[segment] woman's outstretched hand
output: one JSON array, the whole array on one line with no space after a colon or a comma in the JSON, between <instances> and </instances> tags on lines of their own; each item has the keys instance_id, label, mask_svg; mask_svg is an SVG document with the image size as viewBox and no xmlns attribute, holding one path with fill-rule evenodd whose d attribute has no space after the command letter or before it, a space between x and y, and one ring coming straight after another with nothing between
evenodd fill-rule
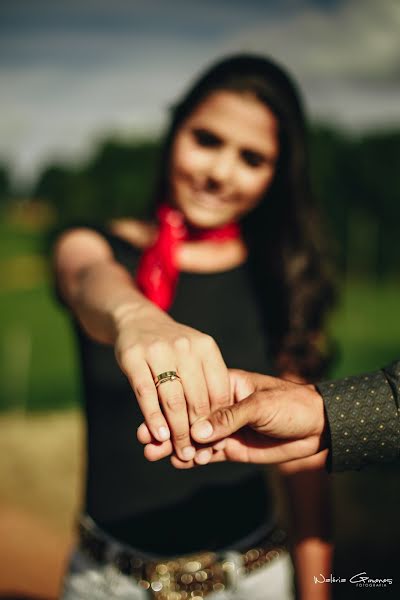
<instances>
[{"instance_id":1,"label":"woman's outstretched hand","mask_svg":"<svg viewBox=\"0 0 400 600\"><path fill-rule=\"evenodd\" d=\"M312 385L299 384L255 373L232 370L230 372L232 403L213 412L206 418L199 419L191 428L192 440L204 447L197 454L194 461L184 462L177 456L172 456L171 461L178 468L188 468L197 463L228 461L259 463L278 463L307 457L321 452L321 465L326 462L325 418L322 398ZM145 454L154 460L163 457L172 452L172 446L167 443L159 444L151 443L148 430L142 425L138 431L138 439L147 445ZM197 460L197 456L202 456L202 461Z\"/></svg>"},{"instance_id":2,"label":"woman's outstretched hand","mask_svg":"<svg viewBox=\"0 0 400 600\"><path fill-rule=\"evenodd\" d=\"M118 332L115 344L115 352L118 363L128 379L134 391L145 420L146 430L152 441L161 445L166 442L169 449L182 461L190 461L194 458L196 450L190 436L190 427L197 419L207 417L210 413L230 403L229 375L218 346L211 337L187 326L179 324L159 309L147 306L140 310L130 311L129 307L118 319ZM166 381L155 388L155 377L169 371L176 371L180 378ZM147 452L148 458L152 459L151 447Z\"/></svg>"},{"instance_id":3,"label":"woman's outstretched hand","mask_svg":"<svg viewBox=\"0 0 400 600\"><path fill-rule=\"evenodd\" d=\"M97 342L113 345L119 366L127 377L136 396L152 438L159 443L168 440L177 457L183 460L191 460L195 453L190 436L190 427L196 419L207 416L210 412L228 404L230 400L228 372L218 347L211 337L175 321L145 297L136 287L129 272L121 265L115 261L112 250L106 240L96 232L83 227L67 231L58 239L54 253L54 265L60 293L89 336ZM155 382L156 376L169 371L178 372L179 379L167 380L156 388Z\"/></svg>"}]
</instances>

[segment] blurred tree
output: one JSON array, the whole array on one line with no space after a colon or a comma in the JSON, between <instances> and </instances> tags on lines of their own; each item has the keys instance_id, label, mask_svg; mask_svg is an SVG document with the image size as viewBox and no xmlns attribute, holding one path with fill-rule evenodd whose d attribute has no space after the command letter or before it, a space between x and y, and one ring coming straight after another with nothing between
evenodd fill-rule
<instances>
[{"instance_id":1,"label":"blurred tree","mask_svg":"<svg viewBox=\"0 0 400 600\"><path fill-rule=\"evenodd\" d=\"M154 141L130 143L116 140L105 141L85 169L86 175L95 182L95 190L97 202L104 216L142 216L145 212L155 184L156 164L159 153L159 143Z\"/></svg>"},{"instance_id":2,"label":"blurred tree","mask_svg":"<svg viewBox=\"0 0 400 600\"><path fill-rule=\"evenodd\" d=\"M331 234L336 243L336 255L340 269L345 269L347 250L347 242L346 231L349 209L348 197L352 194L345 171L351 146L351 142L341 131L330 128L324 125L314 125L310 133L310 163L313 189L320 204L330 229Z\"/></svg>"},{"instance_id":3,"label":"blurred tree","mask_svg":"<svg viewBox=\"0 0 400 600\"><path fill-rule=\"evenodd\" d=\"M8 200L11 193L11 186L9 173L8 169L4 164L0 164L0 205L4 205L4 203Z\"/></svg>"},{"instance_id":4,"label":"blurred tree","mask_svg":"<svg viewBox=\"0 0 400 600\"><path fill-rule=\"evenodd\" d=\"M398 236L397 225L400 214L400 204L398 200L400 185L400 132L370 132L360 137L348 137L336 130L322 126L313 126L310 138L310 154L314 189L319 197L337 243L338 264L350 276L381 278L399 271L400 260L400 246L397 241Z\"/></svg>"},{"instance_id":5,"label":"blurred tree","mask_svg":"<svg viewBox=\"0 0 400 600\"><path fill-rule=\"evenodd\" d=\"M87 163L75 170L62 165L50 165L42 172L34 189L34 195L49 201L56 208L60 224L79 221L102 222L111 218L123 216L142 216L145 212L155 183L156 163L159 152L159 144L153 141L130 143L117 140L106 140Z\"/></svg>"},{"instance_id":6,"label":"blurred tree","mask_svg":"<svg viewBox=\"0 0 400 600\"><path fill-rule=\"evenodd\" d=\"M42 199L52 204L59 215L68 202L72 188L72 181L74 177L73 171L67 166L59 164L53 164L46 167L42 172L39 177L33 192L34 196Z\"/></svg>"}]
</instances>

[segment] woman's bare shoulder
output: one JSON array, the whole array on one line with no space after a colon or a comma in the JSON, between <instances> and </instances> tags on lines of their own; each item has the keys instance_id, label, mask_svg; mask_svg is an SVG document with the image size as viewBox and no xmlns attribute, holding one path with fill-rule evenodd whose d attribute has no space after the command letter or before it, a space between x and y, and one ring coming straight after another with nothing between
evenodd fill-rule
<instances>
[{"instance_id":1,"label":"woman's bare shoulder","mask_svg":"<svg viewBox=\"0 0 400 600\"><path fill-rule=\"evenodd\" d=\"M73 271L77 271L92 263L104 260L109 260L112 256L112 249L104 237L94 230L84 227L75 227L67 230L59 235L55 242L53 256L53 262L57 272Z\"/></svg>"},{"instance_id":2,"label":"woman's bare shoulder","mask_svg":"<svg viewBox=\"0 0 400 600\"><path fill-rule=\"evenodd\" d=\"M155 224L137 219L123 218L112 220L109 224L109 230L115 235L127 241L137 248L142 249L146 248L154 242L157 231L157 228Z\"/></svg>"}]
</instances>

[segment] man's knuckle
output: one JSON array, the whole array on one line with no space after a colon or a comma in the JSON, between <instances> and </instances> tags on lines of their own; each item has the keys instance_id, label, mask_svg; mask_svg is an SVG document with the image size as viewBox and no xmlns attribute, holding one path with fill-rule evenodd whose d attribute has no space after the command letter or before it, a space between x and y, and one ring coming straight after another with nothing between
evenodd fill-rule
<instances>
[{"instance_id":1,"label":"man's knuckle","mask_svg":"<svg viewBox=\"0 0 400 600\"><path fill-rule=\"evenodd\" d=\"M215 411L214 415L214 419L217 426L224 428L231 428L234 424L235 420L233 411L231 407L222 408Z\"/></svg>"}]
</instances>

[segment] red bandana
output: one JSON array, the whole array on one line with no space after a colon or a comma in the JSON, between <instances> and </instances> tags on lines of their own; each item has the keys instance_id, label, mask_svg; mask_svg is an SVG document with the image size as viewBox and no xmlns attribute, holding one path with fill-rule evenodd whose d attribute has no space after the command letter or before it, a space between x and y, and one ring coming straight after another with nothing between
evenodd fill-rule
<instances>
[{"instance_id":1,"label":"red bandana","mask_svg":"<svg viewBox=\"0 0 400 600\"><path fill-rule=\"evenodd\" d=\"M168 310L172 304L179 276L179 270L176 263L177 250L183 241L193 241L204 240L223 241L231 239L237 239L240 235L240 227L235 223L230 223L215 229L196 229L185 224L183 216L178 210L172 208L166 204L162 204L156 213L159 223L158 235L154 245L150 246L143 254L138 265L136 280L139 287L145 296L164 310Z\"/></svg>"}]
</instances>

